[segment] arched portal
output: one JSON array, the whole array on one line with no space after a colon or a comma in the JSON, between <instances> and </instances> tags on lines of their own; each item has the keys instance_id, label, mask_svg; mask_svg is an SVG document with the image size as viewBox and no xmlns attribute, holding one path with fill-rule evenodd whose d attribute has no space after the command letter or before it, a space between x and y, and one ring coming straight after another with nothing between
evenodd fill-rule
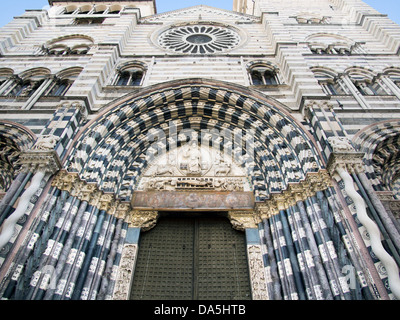
<instances>
[{"instance_id":1,"label":"arched portal","mask_svg":"<svg viewBox=\"0 0 400 320\"><path fill-rule=\"evenodd\" d=\"M293 118L283 105L255 91L239 86L219 82L193 79L185 81L178 81L150 87L138 95L129 95L113 103L83 129L77 136L65 164L69 172L76 172L85 182L98 184L100 190L113 193L122 201L130 201L144 172L155 157L167 151L175 150L190 141L211 146L233 157L247 173L256 201L262 201L268 198L270 194L282 192L288 188L290 183L297 183L305 179L308 174L317 172L325 168L313 139L300 123ZM194 132L196 137L190 136Z\"/></svg>"},{"instance_id":2,"label":"arched portal","mask_svg":"<svg viewBox=\"0 0 400 320\"><path fill-rule=\"evenodd\" d=\"M236 230L245 231L242 238L247 240L243 256L247 256L253 299L264 299L268 297L266 286L260 238L257 225L261 220L261 215L256 213L256 206L286 191L291 192L301 185L314 187L315 177L325 166L313 139L301 124L291 116L284 106L256 91L226 83L196 79L176 81L147 88L138 94L130 94L111 104L78 133L70 150L64 159L64 166L70 174L75 174L84 183L97 186L98 190L106 195L113 195L115 200L130 207L128 215L129 227L124 252L121 259L119 276L114 294L116 298L129 299L137 255L140 245L140 234L156 227L161 212L223 212ZM273 212L283 208L274 204Z\"/></svg>"}]
</instances>

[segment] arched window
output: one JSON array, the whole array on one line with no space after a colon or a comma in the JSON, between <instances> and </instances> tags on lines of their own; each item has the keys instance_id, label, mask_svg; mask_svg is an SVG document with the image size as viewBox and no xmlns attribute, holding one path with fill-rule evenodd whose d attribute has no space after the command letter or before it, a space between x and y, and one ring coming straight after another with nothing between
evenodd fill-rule
<instances>
[{"instance_id":1,"label":"arched window","mask_svg":"<svg viewBox=\"0 0 400 320\"><path fill-rule=\"evenodd\" d=\"M45 79L40 80L32 79L27 79L20 83L16 86L13 89L10 93L11 96L22 97L28 97L32 96L35 91L42 85Z\"/></svg>"},{"instance_id":2,"label":"arched window","mask_svg":"<svg viewBox=\"0 0 400 320\"><path fill-rule=\"evenodd\" d=\"M71 47L70 54L78 55L82 55L87 54L90 49L91 48L87 45L81 44L82 45L78 45L72 48Z\"/></svg>"},{"instance_id":3,"label":"arched window","mask_svg":"<svg viewBox=\"0 0 400 320\"><path fill-rule=\"evenodd\" d=\"M365 69L355 68L349 70L348 73L349 77L358 91L364 96L387 95L391 92L387 92L386 89L381 86L376 80L375 76L369 71Z\"/></svg>"},{"instance_id":4,"label":"arched window","mask_svg":"<svg viewBox=\"0 0 400 320\"><path fill-rule=\"evenodd\" d=\"M47 89L44 94L46 96L60 97L65 95L76 79L79 75L82 70L82 68L71 68L62 71L54 77L54 79Z\"/></svg>"},{"instance_id":5,"label":"arched window","mask_svg":"<svg viewBox=\"0 0 400 320\"><path fill-rule=\"evenodd\" d=\"M90 10L91 12L92 7L90 5L86 5L84 6L83 6L79 8L79 12L77 13L82 14L89 14Z\"/></svg>"},{"instance_id":6,"label":"arched window","mask_svg":"<svg viewBox=\"0 0 400 320\"><path fill-rule=\"evenodd\" d=\"M84 35L69 35L71 36L66 36L55 39L50 41L43 45L42 50L49 55L64 55L77 54L82 55L88 53L88 52L93 44L93 39L90 38Z\"/></svg>"},{"instance_id":7,"label":"arched window","mask_svg":"<svg viewBox=\"0 0 400 320\"><path fill-rule=\"evenodd\" d=\"M367 95L365 96L372 95L376 95L378 94L373 85L372 82L362 79L364 80L357 80L353 81L354 84L357 89L362 95Z\"/></svg>"},{"instance_id":8,"label":"arched window","mask_svg":"<svg viewBox=\"0 0 400 320\"><path fill-rule=\"evenodd\" d=\"M329 22L330 17L320 15L320 14L305 12L301 13L300 13L295 17L298 23L301 24L328 24Z\"/></svg>"},{"instance_id":9,"label":"arched window","mask_svg":"<svg viewBox=\"0 0 400 320\"><path fill-rule=\"evenodd\" d=\"M250 70L250 74L251 80L252 85L277 85L279 84L279 80L276 73L275 69L270 66L266 65L255 65L257 66L253 66Z\"/></svg>"},{"instance_id":10,"label":"arched window","mask_svg":"<svg viewBox=\"0 0 400 320\"><path fill-rule=\"evenodd\" d=\"M65 94L71 86L73 82L72 82L67 79L63 80L56 80L54 83L47 92L46 95L49 96L61 96L65 95Z\"/></svg>"},{"instance_id":11,"label":"arched window","mask_svg":"<svg viewBox=\"0 0 400 320\"><path fill-rule=\"evenodd\" d=\"M109 8L108 14L119 14L122 9L122 7L118 5L111 5Z\"/></svg>"},{"instance_id":12,"label":"arched window","mask_svg":"<svg viewBox=\"0 0 400 320\"><path fill-rule=\"evenodd\" d=\"M325 94L328 95L332 96L339 95L347 95L346 91L337 80L337 78L333 71L316 67L315 66L312 70L319 84L322 88Z\"/></svg>"},{"instance_id":13,"label":"arched window","mask_svg":"<svg viewBox=\"0 0 400 320\"><path fill-rule=\"evenodd\" d=\"M49 83L50 71L44 68L38 68L29 70L20 75L13 77L13 80L3 92L2 94L7 96L18 97L31 97L39 88L44 89L44 84L46 81L46 85Z\"/></svg>"},{"instance_id":14,"label":"arched window","mask_svg":"<svg viewBox=\"0 0 400 320\"><path fill-rule=\"evenodd\" d=\"M339 35L333 34L318 33L305 38L312 53L316 54L343 55L349 55L353 54L364 53L364 50L359 42L356 42L350 39Z\"/></svg>"},{"instance_id":15,"label":"arched window","mask_svg":"<svg viewBox=\"0 0 400 320\"><path fill-rule=\"evenodd\" d=\"M69 15L73 14L77 9L77 6L73 5L71 5L66 7L65 8L65 9L63 13Z\"/></svg>"},{"instance_id":16,"label":"arched window","mask_svg":"<svg viewBox=\"0 0 400 320\"><path fill-rule=\"evenodd\" d=\"M114 82L114 85L119 86L138 86L142 85L142 83L144 76L144 70L142 66L134 65L130 65L132 66L125 67L120 69Z\"/></svg>"},{"instance_id":17,"label":"arched window","mask_svg":"<svg viewBox=\"0 0 400 320\"><path fill-rule=\"evenodd\" d=\"M8 86L13 77L14 72L13 71L12 69L4 68L0 68L0 95L3 95L5 88L6 90Z\"/></svg>"},{"instance_id":18,"label":"arched window","mask_svg":"<svg viewBox=\"0 0 400 320\"><path fill-rule=\"evenodd\" d=\"M107 8L107 6L103 5L98 5L96 6L95 7L93 13L94 14L104 14L106 12Z\"/></svg>"},{"instance_id":19,"label":"arched window","mask_svg":"<svg viewBox=\"0 0 400 320\"><path fill-rule=\"evenodd\" d=\"M385 74L400 90L400 69L396 68L391 68L385 72Z\"/></svg>"}]
</instances>

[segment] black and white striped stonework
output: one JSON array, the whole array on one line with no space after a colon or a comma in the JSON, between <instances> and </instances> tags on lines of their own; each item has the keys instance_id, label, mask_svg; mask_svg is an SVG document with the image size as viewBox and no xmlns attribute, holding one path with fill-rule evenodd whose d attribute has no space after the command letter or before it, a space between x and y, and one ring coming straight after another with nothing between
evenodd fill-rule
<instances>
[{"instance_id":1,"label":"black and white striped stonework","mask_svg":"<svg viewBox=\"0 0 400 320\"><path fill-rule=\"evenodd\" d=\"M254 153L254 158L244 164L248 172L259 172L258 176L252 176L254 188L258 188L259 184L255 185L255 180L262 180L268 192L279 192L287 187L288 183L301 181L308 172L316 172L323 167L317 156L317 152L310 138L300 124L295 121L275 102L271 103L264 96L265 100L250 98L248 93L226 88L196 83L189 85L172 84L151 92L138 98L127 98L107 109L87 126L82 131L67 161L68 170L78 172L83 180L98 183L104 192L115 192L120 195L124 184L124 198L129 199L141 174L148 164L144 156L153 142L151 133L156 129L162 129L165 135L158 142L164 145L165 150L169 150L171 143L179 146L180 141L170 141L168 126L173 125L178 133L186 128L199 132L203 130L228 130L242 134L243 138L233 151L239 156ZM228 147L222 143L218 147L222 150ZM129 184L129 191L125 188Z\"/></svg>"}]
</instances>

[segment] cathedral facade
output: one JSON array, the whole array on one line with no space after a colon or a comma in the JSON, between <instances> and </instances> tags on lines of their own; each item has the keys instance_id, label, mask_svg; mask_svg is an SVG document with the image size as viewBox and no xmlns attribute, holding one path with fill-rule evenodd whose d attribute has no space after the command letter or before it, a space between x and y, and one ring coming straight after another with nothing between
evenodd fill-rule
<instances>
[{"instance_id":1,"label":"cathedral facade","mask_svg":"<svg viewBox=\"0 0 400 320\"><path fill-rule=\"evenodd\" d=\"M234 0L232 12L204 5L158 14L154 0L113 1L49 0L49 10L28 10L0 30L0 297L4 300L176 300L180 299L305 300L400 300L400 27L360 0Z\"/></svg>"}]
</instances>

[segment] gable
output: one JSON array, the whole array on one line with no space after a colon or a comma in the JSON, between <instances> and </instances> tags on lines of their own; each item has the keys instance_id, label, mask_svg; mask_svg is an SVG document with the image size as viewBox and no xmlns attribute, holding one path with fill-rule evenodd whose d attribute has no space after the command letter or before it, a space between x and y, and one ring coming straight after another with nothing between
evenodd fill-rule
<instances>
[{"instance_id":1,"label":"gable","mask_svg":"<svg viewBox=\"0 0 400 320\"><path fill-rule=\"evenodd\" d=\"M254 16L238 13L231 11L215 8L208 6L204 5L196 6L155 15L143 18L141 23L160 22L164 22L166 23L171 22L182 21L205 20L215 20L231 22L233 21L235 22L239 21L245 23L255 22L259 21L259 18Z\"/></svg>"}]
</instances>

